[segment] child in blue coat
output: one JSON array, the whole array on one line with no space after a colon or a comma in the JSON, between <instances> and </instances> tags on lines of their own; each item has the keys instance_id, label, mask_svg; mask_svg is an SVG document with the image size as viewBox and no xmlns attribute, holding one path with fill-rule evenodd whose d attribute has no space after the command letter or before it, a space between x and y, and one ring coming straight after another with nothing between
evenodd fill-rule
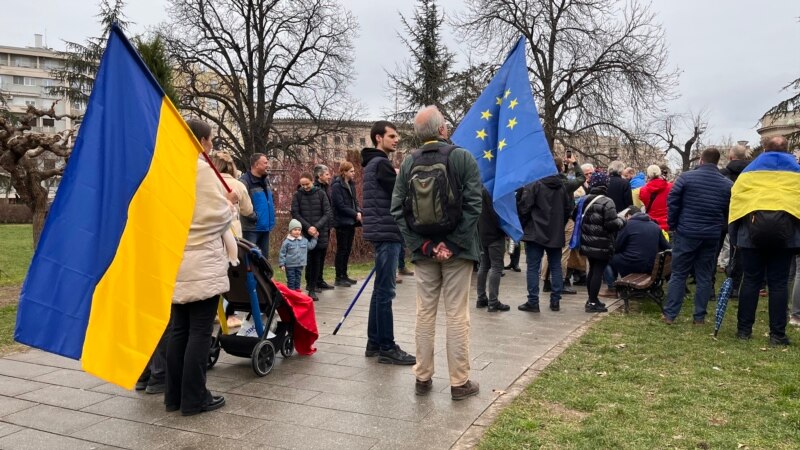
<instances>
[{"instance_id":1,"label":"child in blue coat","mask_svg":"<svg viewBox=\"0 0 800 450\"><path fill-rule=\"evenodd\" d=\"M292 219L289 223L289 233L282 244L279 254L279 266L286 274L288 287L293 290L300 291L301 278L303 269L307 263L307 252L314 249L318 243L316 238L309 240L303 236L301 223L297 219Z\"/></svg>"}]
</instances>

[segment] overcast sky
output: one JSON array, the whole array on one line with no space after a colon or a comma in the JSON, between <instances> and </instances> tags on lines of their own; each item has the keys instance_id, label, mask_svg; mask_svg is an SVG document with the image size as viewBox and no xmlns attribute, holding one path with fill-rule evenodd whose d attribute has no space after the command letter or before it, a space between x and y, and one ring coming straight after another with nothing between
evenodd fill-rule
<instances>
[{"instance_id":1,"label":"overcast sky","mask_svg":"<svg viewBox=\"0 0 800 450\"><path fill-rule=\"evenodd\" d=\"M707 110L710 121L707 143L718 142L725 139L757 141L757 122L763 111L789 95L779 90L800 75L800 0L656 0L651 7L665 30L671 65L681 70L679 92L680 98L666 106L671 112L683 113ZM385 93L386 81L384 69L392 69L407 58L396 32L400 30L399 13L410 14L417 1L344 0L344 4L357 16L361 27L355 45L355 65L357 76L350 91L370 109L363 114L363 119L375 119L395 102ZM63 49L62 39L81 42L98 34L97 5L91 1L36 0L14 3L14 8L5 8L0 33L0 45L33 46L33 33L45 33L49 47ZM134 24L129 31L139 33L167 19L165 8L166 0L130 0L124 11ZM449 16L462 8L462 0L439 0L440 4ZM463 60L467 49L448 37L447 45Z\"/></svg>"}]
</instances>

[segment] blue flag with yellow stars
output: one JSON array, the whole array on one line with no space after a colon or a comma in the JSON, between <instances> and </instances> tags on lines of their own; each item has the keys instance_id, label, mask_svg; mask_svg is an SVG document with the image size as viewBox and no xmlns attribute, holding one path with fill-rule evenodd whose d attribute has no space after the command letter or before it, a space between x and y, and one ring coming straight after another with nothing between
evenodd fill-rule
<instances>
[{"instance_id":1,"label":"blue flag with yellow stars","mask_svg":"<svg viewBox=\"0 0 800 450\"><path fill-rule=\"evenodd\" d=\"M452 135L452 142L470 152L478 162L483 184L492 196L495 211L500 219L501 226L508 236L517 241L522 237L522 229L517 213L515 195L516 190L543 177L558 173L541 124L528 79L525 52L525 38L521 37L499 70Z\"/></svg>"}]
</instances>

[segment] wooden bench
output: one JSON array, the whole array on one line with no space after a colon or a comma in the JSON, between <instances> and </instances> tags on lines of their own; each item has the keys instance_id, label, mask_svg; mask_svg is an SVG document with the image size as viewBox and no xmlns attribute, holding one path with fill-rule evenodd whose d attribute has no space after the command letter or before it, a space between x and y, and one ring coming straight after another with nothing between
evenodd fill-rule
<instances>
[{"instance_id":1,"label":"wooden bench","mask_svg":"<svg viewBox=\"0 0 800 450\"><path fill-rule=\"evenodd\" d=\"M666 280L671 272L671 250L667 250L657 254L651 273L632 273L615 282L615 286L617 291L624 302L624 312L629 313L629 299L634 298L650 297L657 304L663 313L663 303L665 295L664 289Z\"/></svg>"}]
</instances>

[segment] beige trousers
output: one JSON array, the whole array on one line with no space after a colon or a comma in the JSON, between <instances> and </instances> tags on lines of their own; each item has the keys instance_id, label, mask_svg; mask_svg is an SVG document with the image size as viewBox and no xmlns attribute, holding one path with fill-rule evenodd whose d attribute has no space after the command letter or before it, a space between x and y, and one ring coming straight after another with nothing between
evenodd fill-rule
<instances>
[{"instance_id":1,"label":"beige trousers","mask_svg":"<svg viewBox=\"0 0 800 450\"><path fill-rule=\"evenodd\" d=\"M449 374L451 386L461 386L469 380L470 363L469 352L469 337L470 323L468 301L474 262L464 259L454 258L444 262L438 262L428 259L415 261L415 275L417 288L416 340L416 365L412 368L417 380L426 381L434 376L434 349L436 316L440 298L444 304L446 319L446 345Z\"/></svg>"},{"instance_id":2,"label":"beige trousers","mask_svg":"<svg viewBox=\"0 0 800 450\"><path fill-rule=\"evenodd\" d=\"M566 272L570 254L569 245L574 228L574 220L569 219L565 227L565 244L562 250L561 261L562 275L566 278ZM540 272L542 280L549 279L550 274L549 273L548 258L546 256L542 258L542 263Z\"/></svg>"}]
</instances>

